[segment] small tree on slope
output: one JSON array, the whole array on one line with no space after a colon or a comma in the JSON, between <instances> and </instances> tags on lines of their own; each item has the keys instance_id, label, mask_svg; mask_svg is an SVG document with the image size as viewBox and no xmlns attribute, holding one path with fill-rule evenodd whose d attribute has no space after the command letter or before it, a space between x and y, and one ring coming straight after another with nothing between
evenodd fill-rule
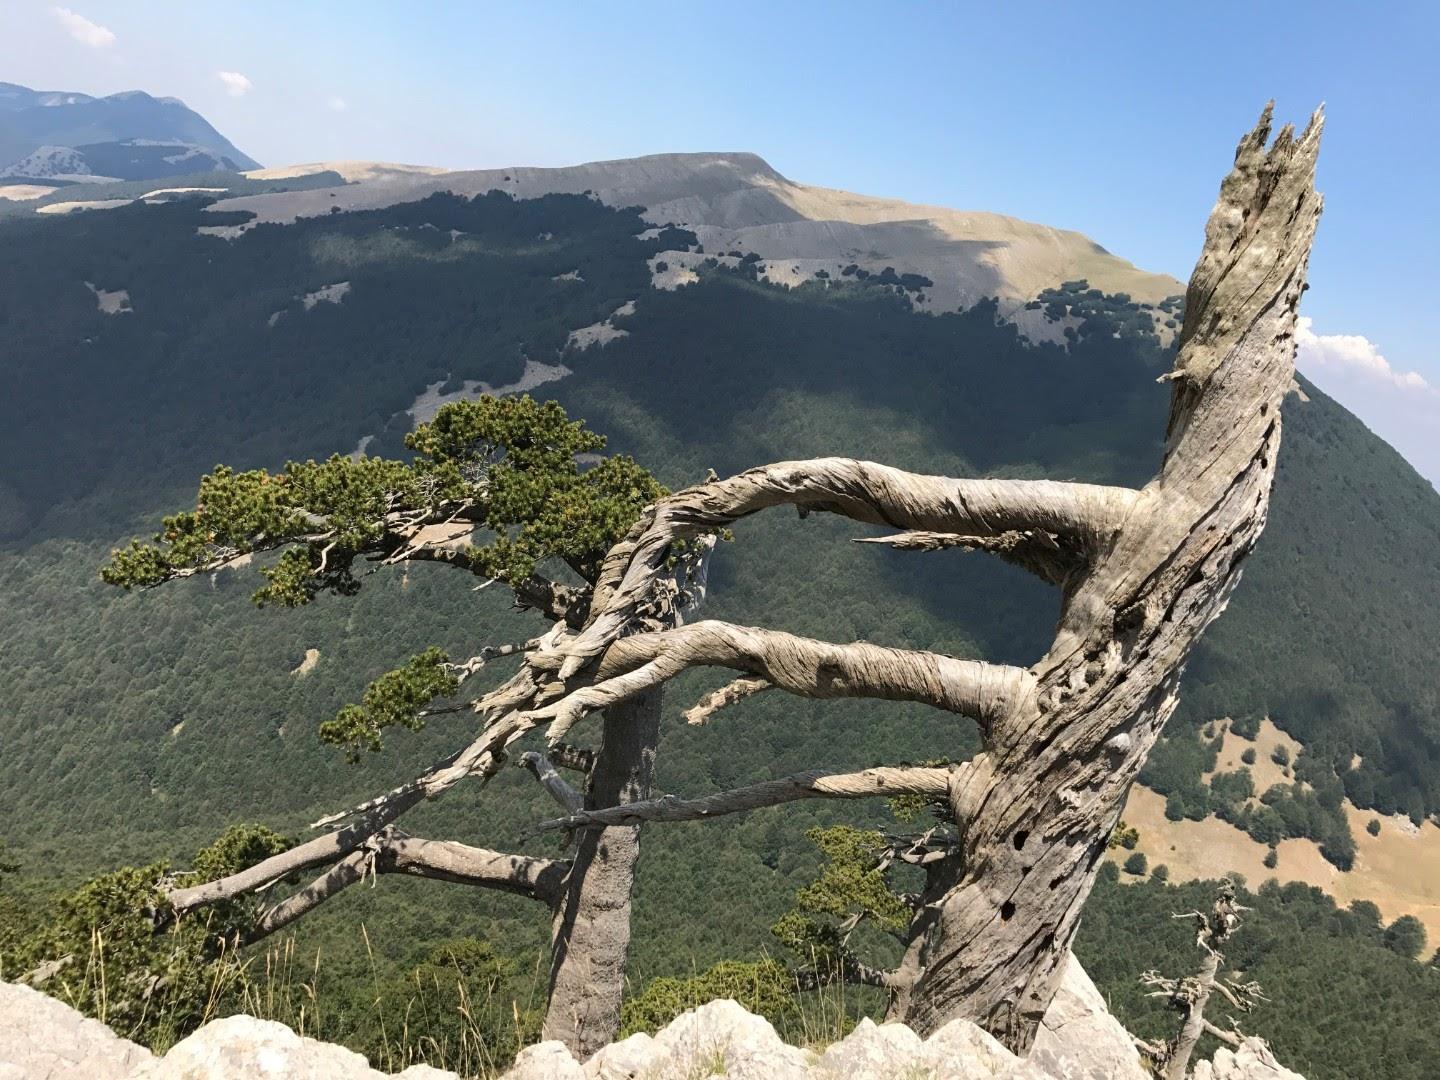
<instances>
[{"instance_id":1,"label":"small tree on slope","mask_svg":"<svg viewBox=\"0 0 1440 1080\"><path fill-rule=\"evenodd\" d=\"M1178 979L1163 976L1154 971L1147 971L1140 977L1143 984L1154 988L1149 996L1164 999L1182 1015L1181 1027L1174 1037L1162 1045L1137 1041L1166 1080L1184 1080L1192 1054L1202 1035L1208 1032L1232 1047L1238 1047L1243 1039L1232 1021L1232 1030L1222 1029L1205 1017L1205 1010L1212 996L1218 993L1237 1010L1246 1012L1265 999L1258 982L1221 981L1217 976L1224 961L1221 949L1239 927L1244 908L1236 902L1234 883L1228 880L1221 883L1210 913L1194 911L1173 917L1196 920L1197 929L1196 945L1205 953L1200 969L1194 976Z\"/></svg>"},{"instance_id":2,"label":"small tree on slope","mask_svg":"<svg viewBox=\"0 0 1440 1080\"><path fill-rule=\"evenodd\" d=\"M548 826L576 829L702 818L807 798L925 795L948 800L958 833L928 870L899 967L884 974L893 1016L927 1034L956 1016L975 1020L1015 1050L1026 1050L1049 1002L1123 799L1176 703L1182 665L1202 631L1221 611L1265 523L1281 428L1280 405L1293 384L1295 317L1321 201L1312 188L1321 127L1318 114L1298 141L1286 127L1268 150L1269 108L1243 140L1212 215L1187 295L1161 470L1142 490L1042 481L954 480L839 457L779 463L663 497L651 505L597 564L583 606L564 609L551 631L525 647L518 674L471 705L482 721L471 743L411 782L331 820L337 829L237 874L169 895L179 912L225 899L302 869L321 872L312 884L277 907L270 921L287 921L383 859L414 859L426 846L395 839L390 827L405 810L469 777L487 780L519 739L543 727L553 749L591 712L611 712L697 665L731 668L738 678L691 710L695 721L759 692L918 701L975 721L984 749L961 764L887 767L840 775L819 769L699 799L663 798L570 813ZM1061 589L1062 607L1055 642L1029 669L863 643L837 644L717 621L673 627L676 553L751 514L785 504L901 531L867 540L915 551L982 549L1023 567ZM244 537L288 536L305 544L273 571L272 588L297 597L348 573L346 556L376 545L420 557L409 530L455 513L426 493L392 522L387 482L380 482L358 532L344 499L313 521L296 511L261 520ZM115 567L137 583L177 576L215 561L205 508L170 527L161 545L118 556ZM383 724L414 715L426 686L392 712L363 709L345 721L363 742ZM432 873L473 879L496 871L493 852L468 872L449 870L433 843ZM507 879L522 892L533 882L546 867L509 857Z\"/></svg>"}]
</instances>

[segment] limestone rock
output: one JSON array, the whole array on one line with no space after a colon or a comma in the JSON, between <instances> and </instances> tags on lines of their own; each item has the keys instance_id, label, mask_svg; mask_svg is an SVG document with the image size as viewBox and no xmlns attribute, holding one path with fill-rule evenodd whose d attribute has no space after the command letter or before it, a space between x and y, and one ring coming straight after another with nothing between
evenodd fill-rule
<instances>
[{"instance_id":1,"label":"limestone rock","mask_svg":"<svg viewBox=\"0 0 1440 1080\"><path fill-rule=\"evenodd\" d=\"M946 1025L925 1041L922 1064L930 1069L933 1080L1051 1080L1051 1074L1030 1061L1018 1058L986 1031L969 1021L957 1020Z\"/></svg>"},{"instance_id":2,"label":"limestone rock","mask_svg":"<svg viewBox=\"0 0 1440 1080\"><path fill-rule=\"evenodd\" d=\"M503 1080L585 1080L585 1072L562 1043L555 1041L547 1041L527 1047L520 1051L511 1069L504 1074Z\"/></svg>"},{"instance_id":3,"label":"limestone rock","mask_svg":"<svg viewBox=\"0 0 1440 1080\"><path fill-rule=\"evenodd\" d=\"M524 1048L502 1080L696 1080L717 1075L733 1080L1138 1080L1146 1077L1130 1037L1108 1011L1098 991L1072 957L1029 1057L1018 1058L974 1023L956 1019L923 1042L908 1026L863 1020L850 1034L817 1054L785 1044L768 1021L730 1000L714 1001L681 1015L655 1035L637 1034L602 1049L582 1066L559 1041ZM0 1080L391 1080L354 1051L300 1036L282 1024L239 1015L211 1022L158 1058L56 1000L27 987L0 983ZM1238 1047L1196 1064L1192 1080L1304 1080L1278 1064L1262 1040L1248 1038ZM405 1080L456 1080L456 1074L417 1064L397 1075Z\"/></svg>"},{"instance_id":4,"label":"limestone rock","mask_svg":"<svg viewBox=\"0 0 1440 1080\"><path fill-rule=\"evenodd\" d=\"M137 1069L154 1060L149 1050L122 1038L100 1022L86 1017L59 1001L29 987L0 982L0 1080L114 1080L132 1075Z\"/></svg>"},{"instance_id":5,"label":"limestone rock","mask_svg":"<svg viewBox=\"0 0 1440 1080\"><path fill-rule=\"evenodd\" d=\"M1192 1080L1304 1080L1299 1075L1281 1066L1263 1041L1256 1038L1245 1038L1238 1049L1220 1048L1212 1061L1202 1061L1195 1065L1192 1074Z\"/></svg>"},{"instance_id":6,"label":"limestone rock","mask_svg":"<svg viewBox=\"0 0 1440 1080\"><path fill-rule=\"evenodd\" d=\"M584 1066L584 1074L587 1080L630 1080L642 1072L656 1054L650 1034L641 1032L633 1034L598 1051Z\"/></svg>"},{"instance_id":7,"label":"limestone rock","mask_svg":"<svg viewBox=\"0 0 1440 1080\"><path fill-rule=\"evenodd\" d=\"M918 1035L905 1025L889 1023L878 1025L866 1017L845 1037L825 1050L812 1076L836 1080L887 1080L902 1073L907 1068L913 1069L922 1056L924 1045Z\"/></svg>"},{"instance_id":8,"label":"limestone rock","mask_svg":"<svg viewBox=\"0 0 1440 1080\"><path fill-rule=\"evenodd\" d=\"M1150 1073L1144 1068L1131 1036L1109 1011L1105 1001L1078 961L1071 955L1067 959L1062 982L1038 1030L1028 1061L1051 1075L1079 1080L1148 1080Z\"/></svg>"},{"instance_id":9,"label":"limestone rock","mask_svg":"<svg viewBox=\"0 0 1440 1080\"><path fill-rule=\"evenodd\" d=\"M387 1075L371 1068L365 1057L344 1047L303 1037L281 1023L244 1016L233 1016L211 1022L171 1048L163 1057L127 1075L134 1080L250 1080L267 1077L283 1080L382 1080ZM410 1080L456 1080L456 1074L415 1065L400 1075Z\"/></svg>"},{"instance_id":10,"label":"limestone rock","mask_svg":"<svg viewBox=\"0 0 1440 1080\"><path fill-rule=\"evenodd\" d=\"M639 1076L656 1077L707 1075L706 1068L731 1080L804 1080L810 1055L784 1043L767 1020L750 1013L733 1000L723 999L708 1003L679 1016L654 1037L655 1058Z\"/></svg>"}]
</instances>

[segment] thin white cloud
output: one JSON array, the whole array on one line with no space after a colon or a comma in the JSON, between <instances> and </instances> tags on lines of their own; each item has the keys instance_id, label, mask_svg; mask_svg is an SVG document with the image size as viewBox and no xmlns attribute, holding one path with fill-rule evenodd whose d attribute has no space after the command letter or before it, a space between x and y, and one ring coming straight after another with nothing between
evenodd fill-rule
<instances>
[{"instance_id":1,"label":"thin white cloud","mask_svg":"<svg viewBox=\"0 0 1440 1080\"><path fill-rule=\"evenodd\" d=\"M55 6L50 9L55 18L61 23L72 38L84 45L95 49L108 48L116 43L116 36L111 30L92 21L68 8Z\"/></svg>"},{"instance_id":2,"label":"thin white cloud","mask_svg":"<svg viewBox=\"0 0 1440 1080\"><path fill-rule=\"evenodd\" d=\"M226 91L230 96L238 98L250 92L253 88L253 84L249 78L237 71L217 71L217 76L226 87Z\"/></svg>"},{"instance_id":3,"label":"thin white cloud","mask_svg":"<svg viewBox=\"0 0 1440 1080\"><path fill-rule=\"evenodd\" d=\"M348 104L344 98L337 95L332 95L327 98L326 103L327 108L335 112L343 112L348 110Z\"/></svg>"},{"instance_id":4,"label":"thin white cloud","mask_svg":"<svg viewBox=\"0 0 1440 1080\"><path fill-rule=\"evenodd\" d=\"M1352 375L1361 375L1391 383L1403 390L1436 392L1420 373L1397 371L1381 353L1375 344L1362 335L1316 335L1310 317L1300 316L1297 321L1298 364L1310 370L1325 369Z\"/></svg>"},{"instance_id":5,"label":"thin white cloud","mask_svg":"<svg viewBox=\"0 0 1440 1080\"><path fill-rule=\"evenodd\" d=\"M1373 342L1361 335L1316 335L1311 319L1301 316L1297 324L1298 367L1322 389L1339 401L1409 460L1418 471L1440 487L1440 390L1417 372L1396 370Z\"/></svg>"}]
</instances>

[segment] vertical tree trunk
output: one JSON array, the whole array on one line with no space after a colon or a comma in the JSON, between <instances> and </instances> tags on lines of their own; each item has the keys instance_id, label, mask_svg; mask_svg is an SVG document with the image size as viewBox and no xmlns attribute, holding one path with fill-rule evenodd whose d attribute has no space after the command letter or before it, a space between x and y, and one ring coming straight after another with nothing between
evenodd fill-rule
<instances>
[{"instance_id":1,"label":"vertical tree trunk","mask_svg":"<svg viewBox=\"0 0 1440 1080\"><path fill-rule=\"evenodd\" d=\"M1195 979L1195 997L1187 1002L1183 1024L1164 1062L1163 1073L1165 1080L1185 1080L1189 1062L1195 1047L1204 1031L1205 1018L1204 1014L1214 987L1221 960L1220 954L1212 950L1208 952Z\"/></svg>"},{"instance_id":2,"label":"vertical tree trunk","mask_svg":"<svg viewBox=\"0 0 1440 1080\"><path fill-rule=\"evenodd\" d=\"M1295 316L1320 203L1312 185L1320 128L1318 118L1297 142L1286 128L1268 154L1269 112L1242 143L1207 228L1206 244L1189 285L1163 464L1112 538L1093 553L1089 570L1067 584L1056 643L1034 668L1036 688L995 721L984 752L953 776L950 801L964 834L956 865L956 884L933 907L919 960L921 973L907 996L901 1016L924 1036L954 1018L971 1018L1018 1052L1026 1051L1057 986L1080 916L1126 795L1175 705L1182 667L1202 630L1222 609L1265 523L1281 428L1281 403L1293 384Z\"/></svg>"},{"instance_id":3,"label":"vertical tree trunk","mask_svg":"<svg viewBox=\"0 0 1440 1080\"><path fill-rule=\"evenodd\" d=\"M553 922L549 1003L541 1037L562 1041L581 1061L615 1039L618 1034L631 930L631 893L640 844L639 825L621 825L580 831L570 871ZM601 743L587 788L585 805L588 810L616 806L650 797L655 753L659 735L661 694L658 687L606 709Z\"/></svg>"}]
</instances>

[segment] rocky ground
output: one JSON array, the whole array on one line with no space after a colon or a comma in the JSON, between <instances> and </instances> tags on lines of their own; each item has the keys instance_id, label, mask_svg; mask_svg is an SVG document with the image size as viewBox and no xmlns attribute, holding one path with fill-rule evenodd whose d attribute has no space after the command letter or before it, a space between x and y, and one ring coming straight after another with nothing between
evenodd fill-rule
<instances>
[{"instance_id":1,"label":"rocky ground","mask_svg":"<svg viewBox=\"0 0 1440 1080\"><path fill-rule=\"evenodd\" d=\"M1064 983L1027 1058L1017 1058L976 1025L958 1020L924 1041L905 1025L863 1022L843 1040L819 1050L785 1045L768 1022L729 1000L714 1001L683 1014L655 1035L635 1034L580 1064L560 1043L542 1043L525 1049L501 1080L697 1080L716 1075L732 1080L1141 1080L1150 1077L1132 1043L1080 966L1072 960ZM386 1075L371 1068L364 1057L342 1047L301 1037L280 1023L236 1015L207 1024L159 1058L60 1002L27 987L0 982L0 1080L248 1080L259 1077L335 1080L377 1080ZM1237 1051L1224 1050L1194 1067L1193 1080L1303 1080L1278 1064L1259 1040L1247 1040ZM398 1075L409 1080L444 1080L457 1075L417 1064Z\"/></svg>"}]
</instances>

